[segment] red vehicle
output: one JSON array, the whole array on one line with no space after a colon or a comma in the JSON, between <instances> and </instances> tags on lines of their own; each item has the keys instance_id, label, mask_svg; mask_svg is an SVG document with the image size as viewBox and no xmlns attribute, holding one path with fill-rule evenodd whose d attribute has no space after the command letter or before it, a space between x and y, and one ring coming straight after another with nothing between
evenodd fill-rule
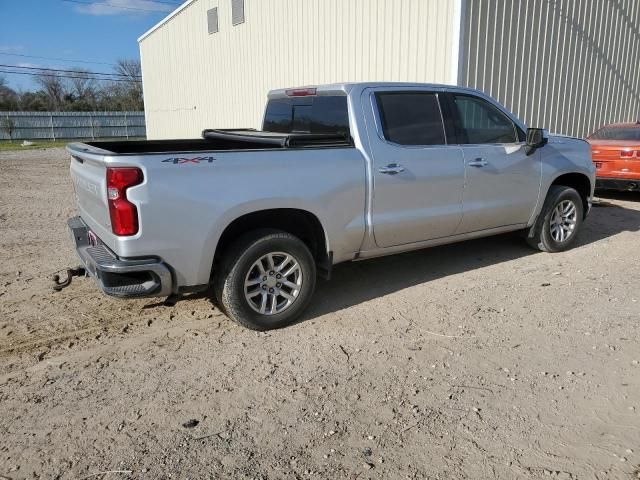
<instances>
[{"instance_id":1,"label":"red vehicle","mask_svg":"<svg viewBox=\"0 0 640 480\"><path fill-rule=\"evenodd\" d=\"M629 191L640 190L640 121L633 123L624 123L612 124L605 126L588 136L586 140L591 144L593 161L596 167L596 189L604 189L625 190Z\"/></svg>"}]
</instances>

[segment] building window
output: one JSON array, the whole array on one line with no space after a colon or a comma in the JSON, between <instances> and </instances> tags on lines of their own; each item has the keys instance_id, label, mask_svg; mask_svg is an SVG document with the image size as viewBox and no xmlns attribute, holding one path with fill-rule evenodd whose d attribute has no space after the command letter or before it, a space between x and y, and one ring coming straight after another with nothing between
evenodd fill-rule
<instances>
[{"instance_id":1,"label":"building window","mask_svg":"<svg viewBox=\"0 0 640 480\"><path fill-rule=\"evenodd\" d=\"M241 24L245 22L244 9L244 0L231 0L232 6L232 24L237 25Z\"/></svg>"},{"instance_id":2,"label":"building window","mask_svg":"<svg viewBox=\"0 0 640 480\"><path fill-rule=\"evenodd\" d=\"M217 7L208 10L207 13L208 33L210 34L217 33L219 29L218 26L218 11Z\"/></svg>"}]
</instances>

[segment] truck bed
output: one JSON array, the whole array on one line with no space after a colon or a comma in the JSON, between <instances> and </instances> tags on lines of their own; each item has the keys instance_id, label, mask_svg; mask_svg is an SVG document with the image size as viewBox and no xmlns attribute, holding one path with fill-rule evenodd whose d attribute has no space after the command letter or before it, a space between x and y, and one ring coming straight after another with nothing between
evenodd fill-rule
<instances>
[{"instance_id":1,"label":"truck bed","mask_svg":"<svg viewBox=\"0 0 640 480\"><path fill-rule=\"evenodd\" d=\"M341 134L314 134L300 133L284 134L246 129L238 130L208 130L203 131L201 139L144 140L122 141L97 141L74 145L70 148L82 150L82 145L85 145L120 155L129 155L177 152L213 151L246 150L265 150L269 149L349 147L353 145L352 140Z\"/></svg>"}]
</instances>

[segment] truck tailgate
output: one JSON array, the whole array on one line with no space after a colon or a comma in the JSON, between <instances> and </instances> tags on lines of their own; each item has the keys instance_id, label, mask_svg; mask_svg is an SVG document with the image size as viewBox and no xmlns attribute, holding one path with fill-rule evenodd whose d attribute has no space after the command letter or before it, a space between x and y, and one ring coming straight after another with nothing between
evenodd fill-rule
<instances>
[{"instance_id":1,"label":"truck tailgate","mask_svg":"<svg viewBox=\"0 0 640 480\"><path fill-rule=\"evenodd\" d=\"M106 182L106 164L101 155L79 153L71 150L72 158L70 165L70 171L75 193L77 206L80 214L83 219L90 227L98 225L108 230L110 229L110 222L109 209L107 201Z\"/></svg>"}]
</instances>

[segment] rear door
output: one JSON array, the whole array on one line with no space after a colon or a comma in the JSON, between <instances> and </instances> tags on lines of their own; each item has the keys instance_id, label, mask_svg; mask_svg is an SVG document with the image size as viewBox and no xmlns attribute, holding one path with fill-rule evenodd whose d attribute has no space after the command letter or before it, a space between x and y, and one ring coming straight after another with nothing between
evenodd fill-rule
<instances>
[{"instance_id":1,"label":"rear door","mask_svg":"<svg viewBox=\"0 0 640 480\"><path fill-rule=\"evenodd\" d=\"M367 130L373 158L373 189L372 218L374 237L378 247L388 247L452 235L462 218L462 190L464 174L464 166L460 147L447 144L437 91L418 89L379 88L366 90L363 98L367 124Z\"/></svg>"},{"instance_id":2,"label":"rear door","mask_svg":"<svg viewBox=\"0 0 640 480\"><path fill-rule=\"evenodd\" d=\"M524 132L504 113L496 106L479 96L470 94L451 93L447 95L447 111L452 117L456 138L450 140L459 144L463 153L465 166L465 181L463 193L463 217L455 234L460 234L500 227L527 223L537 202L540 188L541 170L541 162L539 150L527 155Z\"/></svg>"}]
</instances>

